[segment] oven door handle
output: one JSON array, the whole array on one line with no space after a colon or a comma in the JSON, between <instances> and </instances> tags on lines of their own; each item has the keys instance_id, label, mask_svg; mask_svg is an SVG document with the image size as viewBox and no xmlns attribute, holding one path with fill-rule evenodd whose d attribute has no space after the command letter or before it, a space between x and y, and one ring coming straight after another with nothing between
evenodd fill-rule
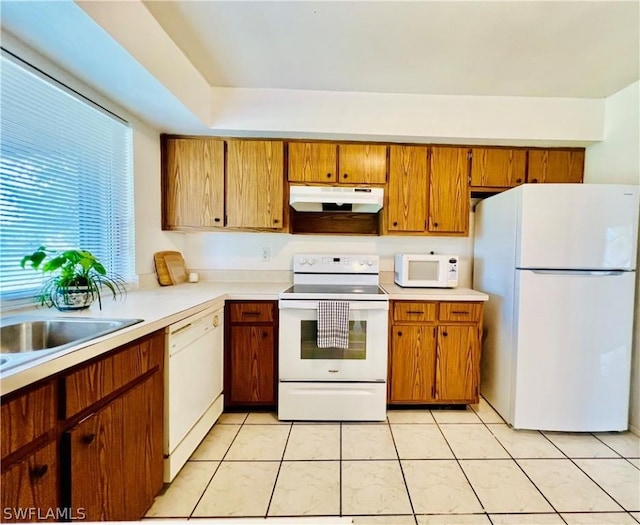
<instances>
[{"instance_id":1,"label":"oven door handle","mask_svg":"<svg viewBox=\"0 0 640 525\"><path fill-rule=\"evenodd\" d=\"M315 300L287 300L279 299L279 309L294 309L317 310L319 301ZM349 310L389 310L389 305L388 301L349 301Z\"/></svg>"}]
</instances>

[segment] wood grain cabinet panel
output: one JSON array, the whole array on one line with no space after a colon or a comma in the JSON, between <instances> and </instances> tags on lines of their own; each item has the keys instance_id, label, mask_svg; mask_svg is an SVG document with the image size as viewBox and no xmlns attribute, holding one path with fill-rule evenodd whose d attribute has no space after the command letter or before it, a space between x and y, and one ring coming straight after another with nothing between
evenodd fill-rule
<instances>
[{"instance_id":1,"label":"wood grain cabinet panel","mask_svg":"<svg viewBox=\"0 0 640 525\"><path fill-rule=\"evenodd\" d=\"M401 403L422 402L427 402L433 399L434 395L435 365L435 356L436 346L435 327L418 324L413 325L395 325L392 329L392 336L390 396L393 401Z\"/></svg>"},{"instance_id":2,"label":"wood grain cabinet panel","mask_svg":"<svg viewBox=\"0 0 640 525\"><path fill-rule=\"evenodd\" d=\"M209 138L163 138L163 229L200 228L224 227L224 140Z\"/></svg>"},{"instance_id":3,"label":"wood grain cabinet panel","mask_svg":"<svg viewBox=\"0 0 640 525\"><path fill-rule=\"evenodd\" d=\"M275 375L273 351L274 347L274 331L272 326L232 326L231 331L232 342L231 355L232 365L230 401L234 403L248 403L271 404L275 402L275 392L274 381Z\"/></svg>"},{"instance_id":4,"label":"wood grain cabinet panel","mask_svg":"<svg viewBox=\"0 0 640 525\"><path fill-rule=\"evenodd\" d=\"M490 188L508 188L524 183L526 178L527 156L527 151L523 149L497 148L471 148L471 188L479 187Z\"/></svg>"},{"instance_id":5,"label":"wood grain cabinet panel","mask_svg":"<svg viewBox=\"0 0 640 525\"><path fill-rule=\"evenodd\" d=\"M61 379L65 394L65 417L68 418L91 406L110 394L130 383L152 369L162 366L164 341L164 337L155 335L146 337L135 343L127 346L117 352L83 367Z\"/></svg>"},{"instance_id":6,"label":"wood grain cabinet panel","mask_svg":"<svg viewBox=\"0 0 640 525\"><path fill-rule=\"evenodd\" d=\"M584 163L585 154L584 150L529 150L528 154L529 158L528 163L527 181L530 183L580 183L583 181Z\"/></svg>"},{"instance_id":7,"label":"wood grain cabinet panel","mask_svg":"<svg viewBox=\"0 0 640 525\"><path fill-rule=\"evenodd\" d=\"M277 395L277 303L273 301L227 301L225 308L225 381L224 396L225 406L275 406Z\"/></svg>"},{"instance_id":8,"label":"wood grain cabinet panel","mask_svg":"<svg viewBox=\"0 0 640 525\"><path fill-rule=\"evenodd\" d=\"M339 181L344 183L367 184L382 184L386 183L387 177L387 151L388 147L385 145L363 144L339 144Z\"/></svg>"},{"instance_id":9,"label":"wood grain cabinet panel","mask_svg":"<svg viewBox=\"0 0 640 525\"><path fill-rule=\"evenodd\" d=\"M427 147L391 146L388 188L387 230L391 232L423 232L426 228L428 183L427 168Z\"/></svg>"},{"instance_id":10,"label":"wood grain cabinet panel","mask_svg":"<svg viewBox=\"0 0 640 525\"><path fill-rule=\"evenodd\" d=\"M390 331L388 403L393 404L421 403L426 404L459 404L478 403L479 387L483 303L476 302L392 301L391 327Z\"/></svg>"},{"instance_id":11,"label":"wood grain cabinet panel","mask_svg":"<svg viewBox=\"0 0 640 525\"><path fill-rule=\"evenodd\" d=\"M71 460L69 483L70 505L74 508L84 508L88 521L117 521L136 520L142 517L162 487L163 458L162 451L162 405L158 410L157 395L162 383L162 374L158 372L140 384L81 422L66 433L65 440Z\"/></svg>"},{"instance_id":12,"label":"wood grain cabinet panel","mask_svg":"<svg viewBox=\"0 0 640 525\"><path fill-rule=\"evenodd\" d=\"M437 318L437 303L433 302L406 302L394 301L392 307L393 317L393 321L427 322L434 322Z\"/></svg>"},{"instance_id":13,"label":"wood grain cabinet panel","mask_svg":"<svg viewBox=\"0 0 640 525\"><path fill-rule=\"evenodd\" d=\"M329 143L288 142L288 178L289 182L330 183L337 181L337 145Z\"/></svg>"},{"instance_id":14,"label":"wood grain cabinet panel","mask_svg":"<svg viewBox=\"0 0 640 525\"><path fill-rule=\"evenodd\" d=\"M428 231L433 233L468 235L469 219L469 196L468 175L469 163L466 148L446 147L432 147L429 158L429 174L430 178L429 195Z\"/></svg>"},{"instance_id":15,"label":"wood grain cabinet panel","mask_svg":"<svg viewBox=\"0 0 640 525\"><path fill-rule=\"evenodd\" d=\"M3 465L1 477L1 496L3 512L3 521L15 522L62 521L63 516L55 515L56 511L60 506L58 502L58 485L57 480L58 474L56 441L46 445L7 468Z\"/></svg>"},{"instance_id":16,"label":"wood grain cabinet panel","mask_svg":"<svg viewBox=\"0 0 640 525\"><path fill-rule=\"evenodd\" d=\"M227 226L237 228L282 229L283 225L284 173L284 145L282 141L252 141L230 140L228 144L227 163L227 193L226 198Z\"/></svg>"},{"instance_id":17,"label":"wood grain cabinet panel","mask_svg":"<svg viewBox=\"0 0 640 525\"><path fill-rule=\"evenodd\" d=\"M480 345L477 328L473 326L455 325L442 325L438 326L436 361L436 384L435 391L437 400L444 402L453 401L457 402L464 401L471 403L477 402L478 397Z\"/></svg>"},{"instance_id":18,"label":"wood grain cabinet panel","mask_svg":"<svg viewBox=\"0 0 640 525\"><path fill-rule=\"evenodd\" d=\"M42 386L2 403L0 419L1 423L1 447L2 459L45 434L54 430L56 422L56 401L55 390L53 382L48 382Z\"/></svg>"}]
</instances>

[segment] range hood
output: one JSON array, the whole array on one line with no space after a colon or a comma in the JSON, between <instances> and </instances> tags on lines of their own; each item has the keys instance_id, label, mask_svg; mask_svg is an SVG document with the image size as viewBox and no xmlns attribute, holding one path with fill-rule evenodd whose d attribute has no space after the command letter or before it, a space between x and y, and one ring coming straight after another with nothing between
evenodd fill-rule
<instances>
[{"instance_id":1,"label":"range hood","mask_svg":"<svg viewBox=\"0 0 640 525\"><path fill-rule=\"evenodd\" d=\"M291 185L289 203L296 211L305 212L342 211L356 213L377 213L383 206L383 188L326 186L301 186Z\"/></svg>"}]
</instances>

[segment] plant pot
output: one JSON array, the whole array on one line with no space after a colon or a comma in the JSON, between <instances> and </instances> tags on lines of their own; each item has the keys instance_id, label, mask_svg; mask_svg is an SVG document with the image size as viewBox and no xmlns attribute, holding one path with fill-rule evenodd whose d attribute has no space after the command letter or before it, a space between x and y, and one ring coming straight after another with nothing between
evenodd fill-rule
<instances>
[{"instance_id":1,"label":"plant pot","mask_svg":"<svg viewBox=\"0 0 640 525\"><path fill-rule=\"evenodd\" d=\"M95 300L94 292L89 287L83 286L78 287L70 287L64 290L56 290L51 297L52 301L58 310L63 311L83 310L89 308Z\"/></svg>"}]
</instances>

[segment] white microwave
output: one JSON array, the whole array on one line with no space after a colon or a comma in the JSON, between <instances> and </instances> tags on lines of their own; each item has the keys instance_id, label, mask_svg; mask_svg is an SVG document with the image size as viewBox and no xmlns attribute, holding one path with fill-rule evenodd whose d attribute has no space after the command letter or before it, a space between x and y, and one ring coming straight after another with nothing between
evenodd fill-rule
<instances>
[{"instance_id":1,"label":"white microwave","mask_svg":"<svg viewBox=\"0 0 640 525\"><path fill-rule=\"evenodd\" d=\"M450 255L407 254L395 254L394 277L395 283L402 287L443 288L454 288L458 286L459 257Z\"/></svg>"}]
</instances>

